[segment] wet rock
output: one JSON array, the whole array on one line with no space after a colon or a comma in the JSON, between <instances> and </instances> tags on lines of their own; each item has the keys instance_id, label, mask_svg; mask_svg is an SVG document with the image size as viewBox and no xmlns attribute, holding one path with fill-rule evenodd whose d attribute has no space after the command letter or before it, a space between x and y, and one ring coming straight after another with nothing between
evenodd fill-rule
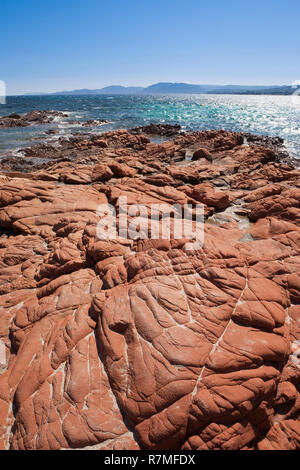
<instances>
[{"instance_id":1,"label":"wet rock","mask_svg":"<svg viewBox=\"0 0 300 470\"><path fill-rule=\"evenodd\" d=\"M0 128L23 127L27 127L33 124L48 124L54 121L55 118L68 118L67 114L57 111L48 110L44 111L38 110L34 110L30 112L21 116L20 114L14 113L8 116L4 116L0 117Z\"/></svg>"},{"instance_id":2,"label":"wet rock","mask_svg":"<svg viewBox=\"0 0 300 470\"><path fill-rule=\"evenodd\" d=\"M104 119L99 119L101 120L89 120L83 123L82 124L83 127L94 127L102 125L109 122L110 121L108 121Z\"/></svg>"},{"instance_id":3,"label":"wet rock","mask_svg":"<svg viewBox=\"0 0 300 470\"><path fill-rule=\"evenodd\" d=\"M146 126L137 127L132 129L131 128L131 133L136 134L144 134L148 135L157 136L172 137L180 134L181 129L181 125L161 124L153 124L153 123Z\"/></svg>"},{"instance_id":4,"label":"wet rock","mask_svg":"<svg viewBox=\"0 0 300 470\"><path fill-rule=\"evenodd\" d=\"M16 113L13 113L8 116L7 117L11 119L21 119L21 115L20 115Z\"/></svg>"},{"instance_id":5,"label":"wet rock","mask_svg":"<svg viewBox=\"0 0 300 470\"><path fill-rule=\"evenodd\" d=\"M45 134L50 135L55 135L59 133L60 132L56 129L49 129L49 130L45 132Z\"/></svg>"}]
</instances>

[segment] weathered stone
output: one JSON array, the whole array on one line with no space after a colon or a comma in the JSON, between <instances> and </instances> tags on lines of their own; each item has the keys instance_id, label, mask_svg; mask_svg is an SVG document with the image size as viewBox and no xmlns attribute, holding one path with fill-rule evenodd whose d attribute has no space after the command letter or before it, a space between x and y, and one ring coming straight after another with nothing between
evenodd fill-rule
<instances>
[{"instance_id":1,"label":"weathered stone","mask_svg":"<svg viewBox=\"0 0 300 470\"><path fill-rule=\"evenodd\" d=\"M60 142L60 147L33 148L27 153L38 157L40 150L47 155L48 163L33 163L27 174L0 174L0 340L5 349L6 363L0 365L0 448L19 450L95 449L100 450L242 450L292 450L300 448L299 409L300 273L300 171L278 161L280 141L247 137L249 146L244 146L244 135L222 131L209 131L182 135L161 144L152 143L138 131L117 130L100 136L87 135ZM169 239L98 239L99 206L109 203L116 206L120 196L127 196L128 210L137 204L144 205L149 216L153 203L166 207L203 204L206 218L214 212L215 223L206 220L204 246L196 251L188 251L186 238L177 239L171 229ZM206 148L213 162L185 161L186 150ZM0 167L11 173L16 162L9 160ZM141 230L146 230L148 221L140 219ZM161 133L173 130L159 127Z\"/></svg>"}]
</instances>

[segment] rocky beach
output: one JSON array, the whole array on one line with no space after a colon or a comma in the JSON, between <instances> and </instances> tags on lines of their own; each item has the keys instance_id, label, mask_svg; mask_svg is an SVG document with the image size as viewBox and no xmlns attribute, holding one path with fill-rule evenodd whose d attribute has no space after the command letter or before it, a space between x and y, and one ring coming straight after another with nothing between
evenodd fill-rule
<instances>
[{"instance_id":1,"label":"rocky beach","mask_svg":"<svg viewBox=\"0 0 300 470\"><path fill-rule=\"evenodd\" d=\"M87 131L24 148L21 154L0 159L0 340L5 346L5 360L0 366L0 448L4 450L48 450L71 449L128 450L293 450L300 448L300 164L288 155L281 139L220 130L183 132L179 125L158 124L91 134ZM205 206L204 246L196 251L188 251L185 239L100 240L97 234L97 207L108 203L114 205L121 196L127 196L128 207L141 204L150 209L151 204ZM35 111L24 116L10 115L0 119L0 127L27 127L33 123L48 124L61 113Z\"/></svg>"}]
</instances>

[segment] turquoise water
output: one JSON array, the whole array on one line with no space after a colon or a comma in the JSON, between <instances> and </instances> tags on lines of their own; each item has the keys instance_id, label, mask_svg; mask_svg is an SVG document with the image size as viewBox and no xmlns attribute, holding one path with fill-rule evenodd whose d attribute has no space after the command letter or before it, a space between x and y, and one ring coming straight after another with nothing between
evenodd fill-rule
<instances>
[{"instance_id":1,"label":"turquoise water","mask_svg":"<svg viewBox=\"0 0 300 470\"><path fill-rule=\"evenodd\" d=\"M44 132L52 128L58 128L60 135L68 136L75 131L85 132L90 130L68 122L72 120L85 121L91 119L108 119L109 123L91 130L98 133L117 128L129 128L155 122L178 123L186 130L221 129L243 132L249 132L261 135L279 136L284 139L287 150L296 158L300 158L300 96L278 96L196 95L187 95L123 96L119 95L105 96L101 95L65 96L45 95L47 96L33 96L7 97L7 105L0 105L0 115L6 115L13 112L25 113L33 109L50 109L64 111L69 114L68 119L60 119L50 125L24 128L0 130L0 155L4 155L7 151L36 143L42 139L55 140L56 136L46 136Z\"/></svg>"}]
</instances>

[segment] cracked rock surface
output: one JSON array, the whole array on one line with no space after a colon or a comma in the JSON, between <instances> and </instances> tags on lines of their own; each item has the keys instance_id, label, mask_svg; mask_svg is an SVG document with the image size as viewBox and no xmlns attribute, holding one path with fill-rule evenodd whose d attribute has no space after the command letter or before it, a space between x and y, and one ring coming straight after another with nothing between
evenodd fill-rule
<instances>
[{"instance_id":1,"label":"cracked rock surface","mask_svg":"<svg viewBox=\"0 0 300 470\"><path fill-rule=\"evenodd\" d=\"M266 138L253 137L222 131L211 131L174 135L171 140L155 143L141 133L144 129L137 131L119 130L100 135L77 136L52 149L47 145L47 161L21 173L6 161L0 177L0 341L5 345L6 361L0 368L0 448L10 450L68 449L137 450L213 450L224 449L292 450L300 448L300 170L290 162L281 163L282 145ZM203 203L205 216L205 240L202 249L189 252L185 239L102 240L97 237L98 205L115 204L120 196L126 196L129 208L140 203L150 210L151 204L179 205ZM38 148L33 147L30 155L38 156Z\"/></svg>"}]
</instances>

